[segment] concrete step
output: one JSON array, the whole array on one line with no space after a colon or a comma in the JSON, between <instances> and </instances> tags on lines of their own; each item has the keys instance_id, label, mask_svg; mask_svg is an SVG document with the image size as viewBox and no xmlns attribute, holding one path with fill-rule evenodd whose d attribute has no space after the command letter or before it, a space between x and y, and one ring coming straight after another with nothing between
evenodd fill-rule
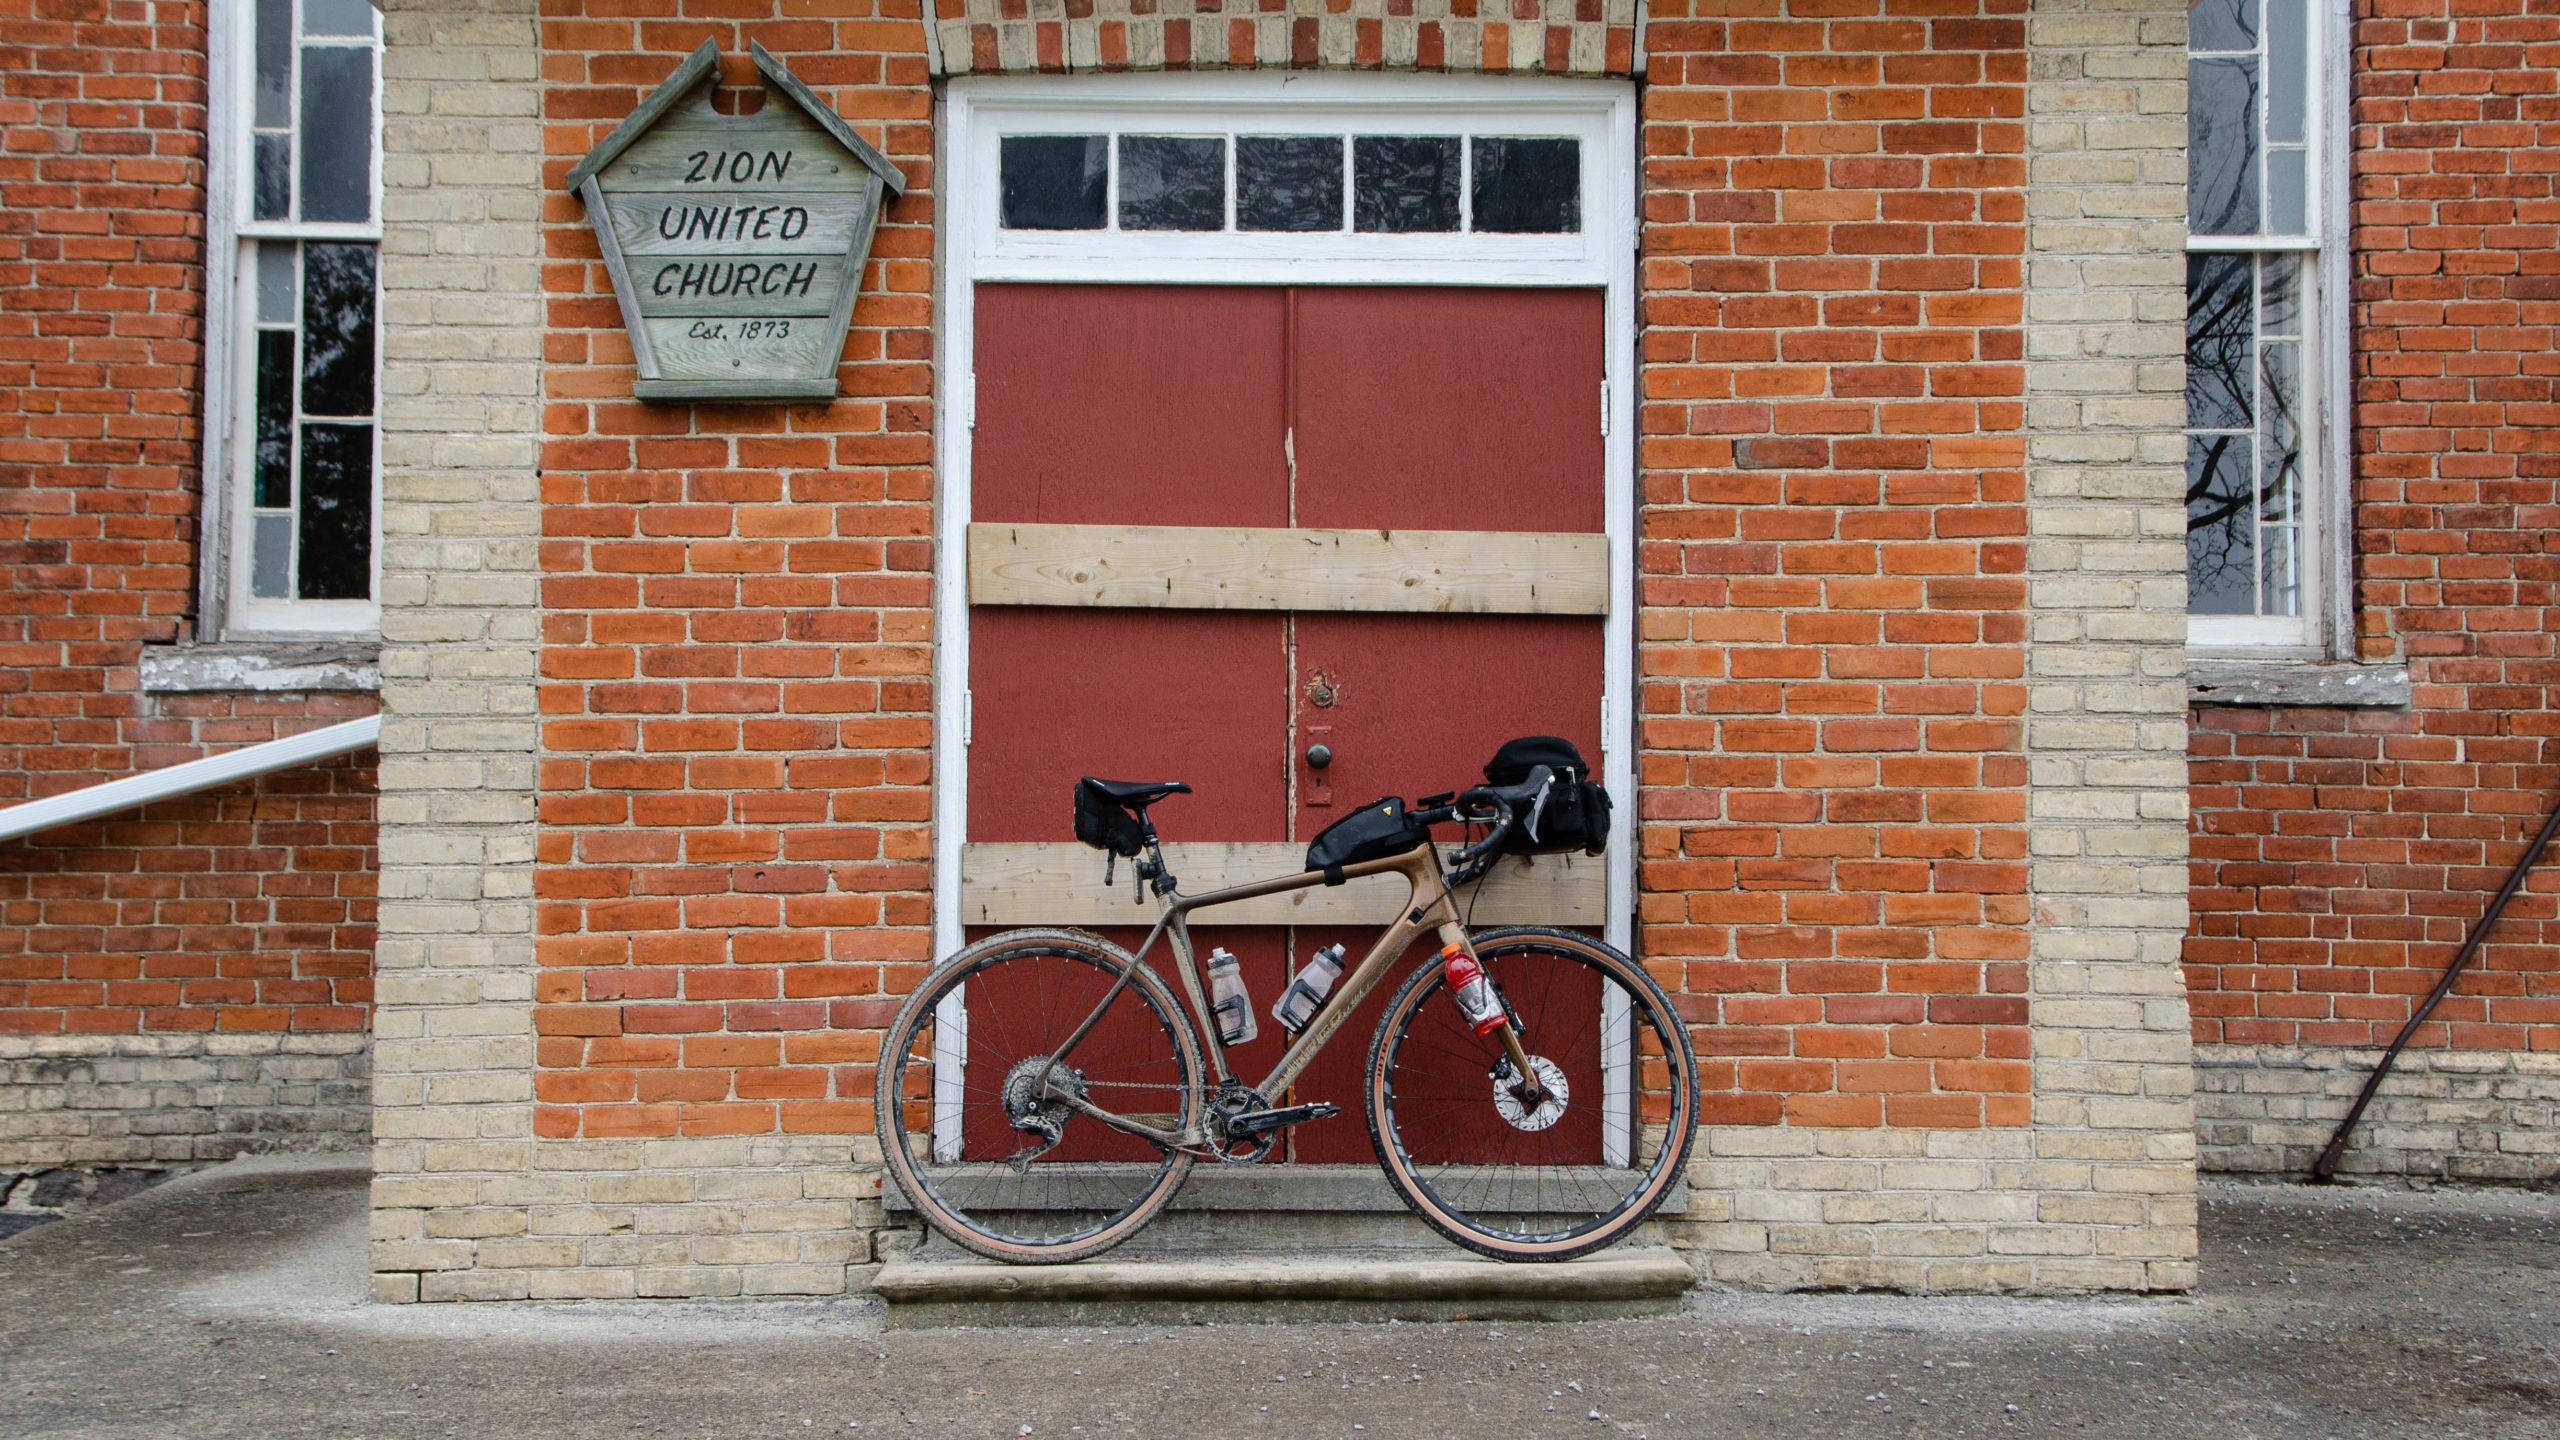
<instances>
[{"instance_id":1,"label":"concrete step","mask_svg":"<svg viewBox=\"0 0 2560 1440\"><path fill-rule=\"evenodd\" d=\"M1123 1251L1073 1265L1009 1266L934 1246L885 1263L873 1283L895 1328L1223 1323L1609 1319L1675 1313L1695 1278L1690 1266L1668 1248L1630 1241L1588 1258L1558 1263L1502 1263L1442 1245L1436 1252L1410 1247L1123 1257Z\"/></svg>"}]
</instances>

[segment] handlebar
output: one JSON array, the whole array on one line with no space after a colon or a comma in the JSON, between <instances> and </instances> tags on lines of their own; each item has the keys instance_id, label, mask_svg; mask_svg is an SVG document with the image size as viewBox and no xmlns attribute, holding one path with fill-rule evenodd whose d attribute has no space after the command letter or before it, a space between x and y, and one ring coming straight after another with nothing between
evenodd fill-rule
<instances>
[{"instance_id":1,"label":"handlebar","mask_svg":"<svg viewBox=\"0 0 2560 1440\"><path fill-rule=\"evenodd\" d=\"M1410 812L1410 819L1428 825L1454 820L1493 826L1486 836L1458 852L1451 870L1459 883L1473 878L1498 850L1514 823L1518 805L1533 800L1554 781L1553 770L1538 764L1521 783L1509 787L1477 786L1456 794L1450 803Z\"/></svg>"}]
</instances>

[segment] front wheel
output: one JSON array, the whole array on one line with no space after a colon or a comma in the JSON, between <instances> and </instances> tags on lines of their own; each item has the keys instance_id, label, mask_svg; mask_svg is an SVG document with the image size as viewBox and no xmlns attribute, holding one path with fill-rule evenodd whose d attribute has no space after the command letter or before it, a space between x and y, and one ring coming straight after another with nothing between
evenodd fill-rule
<instances>
[{"instance_id":1,"label":"front wheel","mask_svg":"<svg viewBox=\"0 0 2560 1440\"><path fill-rule=\"evenodd\" d=\"M903 1005L885 1035L876 1077L877 1130L896 1185L935 1229L972 1252L1013 1263L1059 1263L1088 1258L1122 1242L1152 1219L1187 1177L1193 1157L1097 1120L1085 1106L1175 1133L1197 1122L1202 1061L1183 1010L1160 978L1119 946L1090 933L1062 928L1009 931L980 941L939 964ZM1070 1051L1059 1051L1107 999L1108 1007Z\"/></svg>"},{"instance_id":2,"label":"front wheel","mask_svg":"<svg viewBox=\"0 0 2560 1440\"><path fill-rule=\"evenodd\" d=\"M1493 931L1475 937L1476 953L1512 1016L1538 1080L1536 1103L1526 1103L1497 1038L1474 1036L1451 999L1438 964L1417 971L1392 998L1371 1047L1365 1094L1371 1135L1391 1185L1421 1218L1459 1245L1502 1260L1555 1261L1591 1253L1622 1238L1655 1210L1681 1177L1697 1118L1695 1063L1687 1036L1665 993L1632 959L1587 935L1542 928Z\"/></svg>"}]
</instances>

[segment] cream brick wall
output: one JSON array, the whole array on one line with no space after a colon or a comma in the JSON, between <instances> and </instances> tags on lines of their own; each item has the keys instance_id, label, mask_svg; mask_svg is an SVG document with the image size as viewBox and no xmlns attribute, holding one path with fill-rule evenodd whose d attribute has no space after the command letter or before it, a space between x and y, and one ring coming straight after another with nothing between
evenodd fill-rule
<instances>
[{"instance_id":1,"label":"cream brick wall","mask_svg":"<svg viewBox=\"0 0 2560 1440\"><path fill-rule=\"evenodd\" d=\"M2560 1053L2415 1049L2402 1054L2357 1128L2339 1170L2342 1175L2547 1185L2560 1180ZM2380 1053L2374 1049L2216 1044L2197 1046L2197 1118L2202 1167L2207 1171L2303 1177L2364 1083Z\"/></svg>"},{"instance_id":2,"label":"cream brick wall","mask_svg":"<svg viewBox=\"0 0 2560 1440\"><path fill-rule=\"evenodd\" d=\"M220 1161L248 1152L363 1148L370 1120L367 1037L360 1032L260 1033L0 1035L0 1168Z\"/></svg>"},{"instance_id":3,"label":"cream brick wall","mask_svg":"<svg viewBox=\"0 0 2560 1440\"><path fill-rule=\"evenodd\" d=\"M1691 1167L1690 1217L1667 1227L1713 1281L1754 1286L1977 1290L2178 1290L2194 1283L2195 1165L2188 1015L2177 961L2186 926L2183 440L2184 6L2159 0L2036 0L2029 20L2029 257L2026 337L2029 447L2031 978L2034 1110L2030 1128L1944 1131L1707 1127Z\"/></svg>"}]
</instances>

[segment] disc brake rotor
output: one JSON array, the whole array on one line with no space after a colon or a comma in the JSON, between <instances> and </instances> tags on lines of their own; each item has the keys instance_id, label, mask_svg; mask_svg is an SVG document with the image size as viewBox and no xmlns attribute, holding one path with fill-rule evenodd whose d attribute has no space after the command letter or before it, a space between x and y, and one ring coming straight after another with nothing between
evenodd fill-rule
<instances>
[{"instance_id":1,"label":"disc brake rotor","mask_svg":"<svg viewBox=\"0 0 2560 1440\"><path fill-rule=\"evenodd\" d=\"M1506 1122L1519 1130L1533 1132L1547 1129L1563 1116L1570 1099L1568 1086L1562 1070L1544 1056L1530 1055L1529 1063L1543 1096L1534 1110L1525 1106L1513 1092L1512 1073L1508 1060L1497 1067L1493 1078L1492 1093L1496 1110Z\"/></svg>"}]
</instances>

